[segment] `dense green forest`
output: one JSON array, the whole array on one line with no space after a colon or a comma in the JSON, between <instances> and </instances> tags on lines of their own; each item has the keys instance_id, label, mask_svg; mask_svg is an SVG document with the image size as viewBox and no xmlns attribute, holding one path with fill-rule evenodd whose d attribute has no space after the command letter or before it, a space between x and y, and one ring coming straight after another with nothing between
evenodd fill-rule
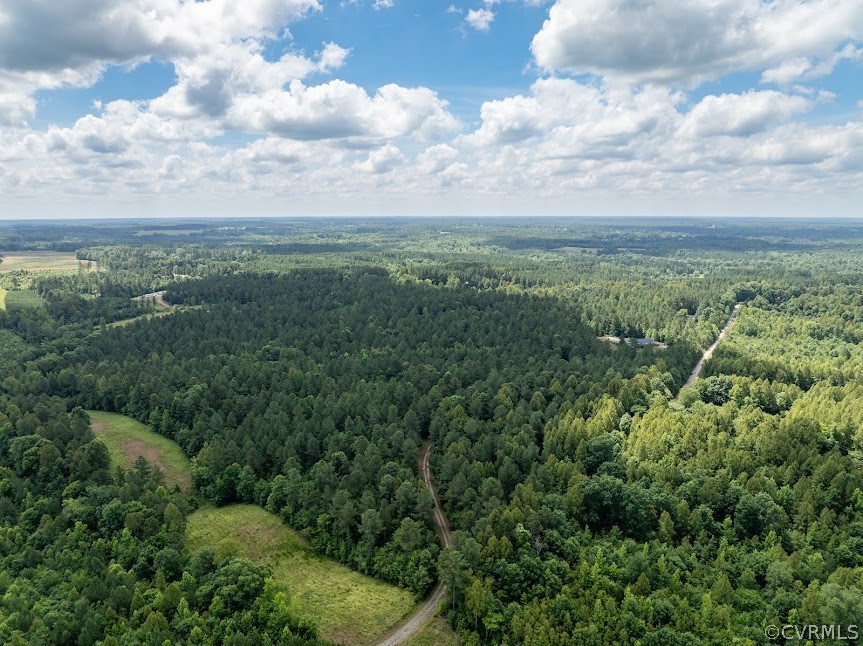
<instances>
[{"instance_id":1,"label":"dense green forest","mask_svg":"<svg viewBox=\"0 0 863 646\"><path fill-rule=\"evenodd\" d=\"M198 506L253 502L282 518L320 553L424 597L439 579L449 590L441 610L465 644L765 644L767 625L863 625L863 226L856 221L541 220L449 220L127 222L96 227L21 223L0 227L0 249L69 251L99 271L3 272L0 285L15 295L0 312L0 561L0 641L27 643L302 643L319 640L315 626L297 617L288 598L276 593L266 566L185 546L184 517ZM141 460L132 471L109 467L105 446L92 435L83 408L126 414L177 443L193 461L193 494L164 486L159 472ZM454 534L446 549L436 536L433 500L418 468L420 446L431 441L431 469ZM694 387L680 388L739 302L741 313ZM166 316L140 318L154 306L132 298L165 289ZM599 336L654 338L664 346L613 344Z\"/></svg>"}]
</instances>

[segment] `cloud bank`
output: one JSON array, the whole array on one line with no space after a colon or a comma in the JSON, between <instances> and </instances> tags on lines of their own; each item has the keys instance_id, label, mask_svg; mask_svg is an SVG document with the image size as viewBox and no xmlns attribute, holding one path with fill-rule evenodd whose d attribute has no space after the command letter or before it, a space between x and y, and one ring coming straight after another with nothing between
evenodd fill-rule
<instances>
[{"instance_id":1,"label":"cloud bank","mask_svg":"<svg viewBox=\"0 0 863 646\"><path fill-rule=\"evenodd\" d=\"M860 104L838 119L815 118L823 106L844 98L817 85L842 65L857 64L863 55L863 4L846 0L692 0L555 0L530 46L533 80L503 98L479 102L469 119L455 117L444 93L428 86L390 83L368 89L344 76L354 52L337 42L324 42L308 52L288 45L290 25L326 10L317 0L272 0L181 2L177 0L71 0L60 5L43 0L15 1L0 8L0 197L7 212L49 214L59 205L79 204L102 215L122 210L139 215L161 200L253 213L458 212L696 212L706 203L726 212L764 208L853 213L863 197L863 127ZM39 112L39 91L95 86L109 67L129 68L149 60L165 61L176 75L170 88L145 99L101 102L67 126L31 125ZM440 9L460 13L468 26L495 37L495 14L517 4L488 0L473 7ZM738 72L757 79L747 87L722 86L720 80ZM377 0L366 11L388 9L393 2Z\"/></svg>"}]
</instances>

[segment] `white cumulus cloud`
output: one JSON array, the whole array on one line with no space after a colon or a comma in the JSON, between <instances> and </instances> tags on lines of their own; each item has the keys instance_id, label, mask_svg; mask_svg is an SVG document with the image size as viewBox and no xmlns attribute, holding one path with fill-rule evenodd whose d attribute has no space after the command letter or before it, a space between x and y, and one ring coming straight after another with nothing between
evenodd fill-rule
<instances>
[{"instance_id":1,"label":"white cumulus cloud","mask_svg":"<svg viewBox=\"0 0 863 646\"><path fill-rule=\"evenodd\" d=\"M863 37L863 4L857 0L697 0L682 2L676 0L557 0L550 10L549 17L533 40L531 48L538 65L547 69L612 76L638 82L655 81L694 84L704 79L718 78L727 72L770 68L801 69L800 59L805 58L812 67L831 58L839 47ZM783 79L792 76L778 73Z\"/></svg>"},{"instance_id":2,"label":"white cumulus cloud","mask_svg":"<svg viewBox=\"0 0 863 646\"><path fill-rule=\"evenodd\" d=\"M787 121L796 113L804 112L812 108L812 102L804 97L769 91L751 91L741 94L724 94L720 96L706 96L686 115L682 127L685 132L693 136L714 136L719 135L746 136L769 129Z\"/></svg>"},{"instance_id":3,"label":"white cumulus cloud","mask_svg":"<svg viewBox=\"0 0 863 646\"><path fill-rule=\"evenodd\" d=\"M488 31L495 17L493 11L485 8L469 10L465 18L466 23L472 28L479 31Z\"/></svg>"},{"instance_id":4,"label":"white cumulus cloud","mask_svg":"<svg viewBox=\"0 0 863 646\"><path fill-rule=\"evenodd\" d=\"M370 151L366 160L362 162L355 164L355 168L363 172L373 174L381 174L389 172L393 170L404 160L404 156L398 148L391 144L388 144L381 148Z\"/></svg>"}]
</instances>

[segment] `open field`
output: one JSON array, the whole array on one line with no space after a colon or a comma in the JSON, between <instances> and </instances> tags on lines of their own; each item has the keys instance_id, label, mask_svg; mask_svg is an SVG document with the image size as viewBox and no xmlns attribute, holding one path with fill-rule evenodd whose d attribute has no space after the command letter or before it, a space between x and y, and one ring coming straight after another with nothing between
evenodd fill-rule
<instances>
[{"instance_id":1,"label":"open field","mask_svg":"<svg viewBox=\"0 0 863 646\"><path fill-rule=\"evenodd\" d=\"M171 485L178 484L183 491L188 491L191 487L191 463L176 443L150 430L143 424L126 416L98 411L86 411L91 419L93 431L107 446L113 462L131 468L139 457L144 457L152 466L157 467L165 474L165 482Z\"/></svg>"},{"instance_id":2,"label":"open field","mask_svg":"<svg viewBox=\"0 0 863 646\"><path fill-rule=\"evenodd\" d=\"M221 556L236 554L271 566L278 584L288 592L298 612L312 620L319 628L321 635L333 641L351 645L372 644L392 626L413 610L415 606L409 592L354 571L311 550L299 535L283 524L279 518L254 505L234 505L217 509L209 508L198 510L188 517L187 542L191 550L210 546Z\"/></svg>"},{"instance_id":3,"label":"open field","mask_svg":"<svg viewBox=\"0 0 863 646\"><path fill-rule=\"evenodd\" d=\"M5 301L7 290L2 287L0 287L0 310L5 310Z\"/></svg>"},{"instance_id":4,"label":"open field","mask_svg":"<svg viewBox=\"0 0 863 646\"><path fill-rule=\"evenodd\" d=\"M46 271L78 271L79 262L83 262L86 268L87 261L79 261L73 252L11 252L3 255L0 265L0 273L8 273L14 271L29 271L33 272ZM90 263L91 271L96 271L96 263Z\"/></svg>"},{"instance_id":5,"label":"open field","mask_svg":"<svg viewBox=\"0 0 863 646\"><path fill-rule=\"evenodd\" d=\"M153 319L176 314L180 312L193 311L191 310L201 309L204 305L185 306L187 305L176 306L166 305L167 309L157 305L153 311L130 318L112 322L106 326L110 328L117 327L122 327L133 323L137 321Z\"/></svg>"},{"instance_id":6,"label":"open field","mask_svg":"<svg viewBox=\"0 0 863 646\"><path fill-rule=\"evenodd\" d=\"M113 322L107 325L109 328L125 326L137 321L157 318L168 315L174 314L177 310L173 309L163 309L144 314L127 319L125 319Z\"/></svg>"},{"instance_id":7,"label":"open field","mask_svg":"<svg viewBox=\"0 0 863 646\"><path fill-rule=\"evenodd\" d=\"M9 290L5 292L3 309L22 309L42 307L46 302L38 293L32 290L19 290Z\"/></svg>"}]
</instances>

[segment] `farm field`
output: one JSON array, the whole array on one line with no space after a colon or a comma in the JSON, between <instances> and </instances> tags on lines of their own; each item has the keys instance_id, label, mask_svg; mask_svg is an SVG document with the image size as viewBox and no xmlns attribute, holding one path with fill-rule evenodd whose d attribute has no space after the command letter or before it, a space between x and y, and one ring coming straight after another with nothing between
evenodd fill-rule
<instances>
[{"instance_id":1,"label":"farm field","mask_svg":"<svg viewBox=\"0 0 863 646\"><path fill-rule=\"evenodd\" d=\"M176 484L185 492L191 489L191 463L176 443L150 430L143 424L126 416L99 411L86 411L91 419L93 432L107 445L113 463L133 467L138 457L145 457L151 465L160 468L165 475L166 482L171 485Z\"/></svg>"},{"instance_id":2,"label":"farm field","mask_svg":"<svg viewBox=\"0 0 863 646\"><path fill-rule=\"evenodd\" d=\"M372 644L391 627L414 609L411 593L352 570L314 552L298 534L283 524L279 518L254 505L234 505L220 508L207 508L196 511L187 518L187 545L194 550L209 546L220 556L235 554L271 566L278 584L288 592L297 611L317 625L322 636L333 641L350 645Z\"/></svg>"},{"instance_id":3,"label":"farm field","mask_svg":"<svg viewBox=\"0 0 863 646\"><path fill-rule=\"evenodd\" d=\"M0 265L0 273L8 273L14 271L28 271L32 272L53 271L77 271L80 263L73 252L48 252L35 251L31 252L14 252L3 255ZM96 263L90 263L91 271L96 271Z\"/></svg>"}]
</instances>

